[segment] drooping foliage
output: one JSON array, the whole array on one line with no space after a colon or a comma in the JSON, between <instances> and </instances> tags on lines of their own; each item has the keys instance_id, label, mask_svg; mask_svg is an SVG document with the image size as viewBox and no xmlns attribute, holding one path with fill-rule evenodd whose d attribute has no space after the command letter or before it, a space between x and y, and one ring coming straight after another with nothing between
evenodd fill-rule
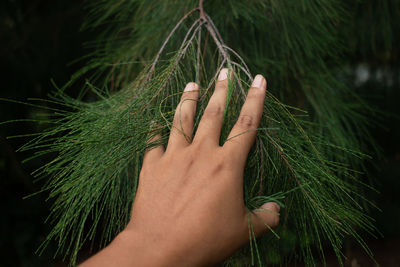
<instances>
[{"instance_id":1,"label":"drooping foliage","mask_svg":"<svg viewBox=\"0 0 400 267\"><path fill-rule=\"evenodd\" d=\"M253 241L225 262L225 266L242 266L274 264L290 265L294 261L304 261L309 267L324 259L325 248L332 249L342 264L342 246L345 238L352 237L372 256L358 232L374 232L374 226L364 210L372 205L362 196L368 188L361 173L366 155L366 148L371 146L368 131L369 117L374 111L340 80L344 52L349 52L345 38L351 35L350 30L342 31L356 13L357 6L340 0L306 1L204 1L183 1L169 0L163 1L143 0L102 1L88 1L88 17L83 29L100 31L98 39L88 44L92 51L85 59L88 65L71 78L70 83L55 92L50 101L65 109L55 108L50 127L24 146L22 150L36 150L35 157L54 153L54 159L35 172L37 176L47 179L44 190L49 191L54 203L50 220L54 226L45 243L55 240L59 245L59 253L70 256L70 264L75 264L77 254L85 242L100 240L100 247L106 245L128 222L137 185L143 154L150 131L151 121L161 125L162 143L166 145L172 119L185 83L195 80L200 86L200 98L195 119L195 130L212 93L216 75L223 66L227 66L234 75L230 83L221 141L222 145L238 116L253 73L264 73L268 81L268 93L256 142L249 156L245 172L244 192L246 204L250 210L266 201L276 201L284 207L281 216L281 222L275 233ZM88 80L77 99L68 96L68 86L84 75ZM252 236L250 221L248 233Z\"/></svg>"}]
</instances>

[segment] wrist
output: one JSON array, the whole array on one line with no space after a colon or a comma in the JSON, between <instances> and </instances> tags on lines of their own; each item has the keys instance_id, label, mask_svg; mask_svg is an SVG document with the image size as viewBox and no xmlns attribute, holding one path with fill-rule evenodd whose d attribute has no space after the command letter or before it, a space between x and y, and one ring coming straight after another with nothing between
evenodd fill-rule
<instances>
[{"instance_id":1,"label":"wrist","mask_svg":"<svg viewBox=\"0 0 400 267\"><path fill-rule=\"evenodd\" d=\"M115 246L127 248L129 257L133 265L131 266L154 266L159 267L182 266L194 267L197 266L205 266L201 262L205 259L200 259L193 250L188 247L183 246L179 241L172 237L173 235L164 235L162 234L156 235L152 232L137 231L139 229L129 228L123 231L115 238L113 242Z\"/></svg>"},{"instance_id":2,"label":"wrist","mask_svg":"<svg viewBox=\"0 0 400 267\"><path fill-rule=\"evenodd\" d=\"M173 258L171 256L167 248L158 240L148 235L146 235L138 231L133 230L125 230L118 234L114 241L110 245L117 249L126 251L126 256L129 260L132 265L130 266L166 266L174 266Z\"/></svg>"}]
</instances>

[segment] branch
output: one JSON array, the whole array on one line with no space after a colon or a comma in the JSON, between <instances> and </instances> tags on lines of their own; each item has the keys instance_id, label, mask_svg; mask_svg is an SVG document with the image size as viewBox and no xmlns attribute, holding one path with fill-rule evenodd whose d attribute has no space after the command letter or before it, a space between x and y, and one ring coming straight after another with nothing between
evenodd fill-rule
<instances>
[{"instance_id":1,"label":"branch","mask_svg":"<svg viewBox=\"0 0 400 267\"><path fill-rule=\"evenodd\" d=\"M194 12L199 10L199 8L194 8L183 16L180 20L171 31L165 40L163 44L158 52L154 61L153 62L145 81L148 82L146 81L150 80L153 74L155 69L155 65L156 65L162 53L170 39L175 32L183 22L185 20Z\"/></svg>"},{"instance_id":2,"label":"branch","mask_svg":"<svg viewBox=\"0 0 400 267\"><path fill-rule=\"evenodd\" d=\"M186 52L189 46L192 42L197 33L201 28L203 24L203 22L199 19L193 23L185 37L179 49L179 53L175 61L171 71L164 83L162 85L149 101L148 101L146 105L143 106L142 110L148 106L159 94L162 91L169 81L176 68L182 57ZM193 32L192 36L191 36L188 41L188 38L192 30L196 25L197 23L198 25Z\"/></svg>"}]
</instances>

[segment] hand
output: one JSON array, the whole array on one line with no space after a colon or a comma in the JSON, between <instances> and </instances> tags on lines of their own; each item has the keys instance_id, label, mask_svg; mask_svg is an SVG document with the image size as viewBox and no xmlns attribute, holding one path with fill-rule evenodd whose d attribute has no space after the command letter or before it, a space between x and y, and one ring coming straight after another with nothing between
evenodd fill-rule
<instances>
[{"instance_id":1,"label":"hand","mask_svg":"<svg viewBox=\"0 0 400 267\"><path fill-rule=\"evenodd\" d=\"M279 221L279 206L272 202L264 204L260 209L250 212L245 207L243 193L243 174L248 154L256 136L256 129L260 123L266 91L266 81L261 75L257 75L249 91L237 122L231 131L228 138L235 136L220 147L219 143L228 84L228 69L223 69L219 75L215 90L205 110L192 143L181 133L181 129L188 137L192 135L197 100L199 96L198 87L195 83L188 83L175 114L166 152L162 146L154 147L145 153L139 180L139 184L132 210L132 218L124 231L105 249L86 263L95 263L97 258L97 264L108 262L110 266L177 266L206 266L220 262L249 241L249 215L256 237L266 233L270 227L275 227ZM112 259L117 253L125 259ZM162 136L155 136L150 142L156 141Z\"/></svg>"}]
</instances>

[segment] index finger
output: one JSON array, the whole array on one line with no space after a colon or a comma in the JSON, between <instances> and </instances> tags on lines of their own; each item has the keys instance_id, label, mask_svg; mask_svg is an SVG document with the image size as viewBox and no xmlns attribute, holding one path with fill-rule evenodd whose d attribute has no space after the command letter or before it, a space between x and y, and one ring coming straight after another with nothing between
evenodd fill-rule
<instances>
[{"instance_id":1,"label":"index finger","mask_svg":"<svg viewBox=\"0 0 400 267\"><path fill-rule=\"evenodd\" d=\"M156 162L163 156L164 152L164 147L161 143L157 145L146 148L143 159L143 164L144 166L149 164L152 162ZM161 134L156 131L159 126L156 123L152 122L150 131L148 135L148 139L146 142L148 145L160 142L162 138Z\"/></svg>"},{"instance_id":2,"label":"index finger","mask_svg":"<svg viewBox=\"0 0 400 267\"><path fill-rule=\"evenodd\" d=\"M248 92L244 105L243 105L238 119L231 131L226 141L223 146L223 149L227 151L229 155L235 158L244 165L248 155L257 135L257 129L259 125L263 111L267 83L265 79L262 75L257 75L254 80L251 87Z\"/></svg>"}]
</instances>

